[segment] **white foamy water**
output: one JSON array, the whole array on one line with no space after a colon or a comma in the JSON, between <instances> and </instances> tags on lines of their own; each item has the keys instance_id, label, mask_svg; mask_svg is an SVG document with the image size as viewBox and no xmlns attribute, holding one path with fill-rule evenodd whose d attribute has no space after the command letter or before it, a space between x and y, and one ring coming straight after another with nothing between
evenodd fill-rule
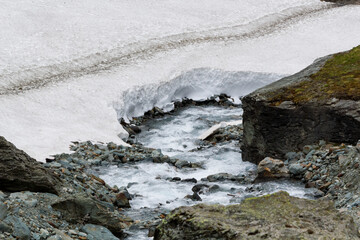
<instances>
[{"instance_id":1,"label":"white foamy water","mask_svg":"<svg viewBox=\"0 0 360 240\"><path fill-rule=\"evenodd\" d=\"M239 1L181 1L177 0L165 1L140 0L132 1L55 1L43 0L35 2L22 0L16 1L1 1L0 18L2 26L0 30L0 133L41 162L51 154L67 151L70 141L79 140L110 141L122 143L117 134L125 132L118 124L116 108L121 105L128 109L121 101L124 92L133 87L166 82L199 68L216 69L227 72L246 71L291 74L310 64L315 58L334 52L345 50L355 46L360 38L359 25L359 6L349 6L332 9L329 4L316 0L256 1L245 0ZM152 101L147 98L147 102L139 102L135 109L140 109ZM216 77L209 87L218 85ZM173 96L163 96L168 100ZM155 98L154 102L162 102Z\"/></svg>"},{"instance_id":2,"label":"white foamy water","mask_svg":"<svg viewBox=\"0 0 360 240\"><path fill-rule=\"evenodd\" d=\"M220 173L228 173L237 176L245 176L256 169L255 165L241 160L241 155L239 143L235 141L224 144L220 144L194 151L199 147L198 136L216 123L226 121L237 121L241 119L242 109L238 108L227 109L220 107L193 107L182 110L178 113L148 122L143 129L142 133L137 136L138 140L146 146L152 148L161 149L163 153L169 156L203 165L203 169L178 169L168 164L155 164L151 162L140 162L133 164L123 164L119 167L115 166L103 169L101 177L110 185L127 186L130 193L136 195L131 202L132 209L124 213L132 216L137 220L151 219L151 215L155 217L176 207L200 203L183 197L193 194L191 189L196 183L176 182L170 182L172 178L177 177L184 179L195 178L199 183L206 184L210 187L216 184L220 187L217 192L200 194L203 203L230 204L240 203L244 198L267 194L283 190L289 192L291 196L304 197L311 197L314 192L314 189L306 189L301 183L286 181L277 181L252 185L228 181L222 182L213 182L201 181L209 175ZM147 239L146 232L136 230L131 232L129 239ZM150 214L152 209L155 214ZM254 190L249 190L250 186Z\"/></svg>"}]
</instances>

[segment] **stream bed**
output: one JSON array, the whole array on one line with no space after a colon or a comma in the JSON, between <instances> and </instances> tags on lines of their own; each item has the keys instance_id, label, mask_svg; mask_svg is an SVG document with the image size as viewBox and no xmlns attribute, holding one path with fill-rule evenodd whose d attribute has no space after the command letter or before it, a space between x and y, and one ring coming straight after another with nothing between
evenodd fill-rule
<instances>
[{"instance_id":1,"label":"stream bed","mask_svg":"<svg viewBox=\"0 0 360 240\"><path fill-rule=\"evenodd\" d=\"M313 198L314 190L305 188L300 182L284 180L253 184L247 182L213 180L209 181L208 176L221 173L231 174L240 178L254 174L256 168L254 164L242 161L239 141L227 141L216 144L205 144L199 139L200 135L214 125L221 122L241 121L242 109L238 107L202 106L191 106L177 111L173 114L147 121L142 127L142 131L135 139L146 147L158 149L165 155L187 161L200 164L203 168L177 168L167 163L155 163L148 161L122 164L121 167L115 166L105 167L100 170L100 175L109 185L126 186L129 192L134 196L131 202L131 209L125 211L126 215L143 224L136 225L129 230L127 239L149 239L146 223L150 223L160 215L180 206L188 206L200 203L219 204L229 205L239 203L246 198L263 195L283 190L288 192L293 196L305 198ZM195 201L185 196L193 194L192 188L198 184L204 184L208 187L203 187L199 193L200 201Z\"/></svg>"}]
</instances>

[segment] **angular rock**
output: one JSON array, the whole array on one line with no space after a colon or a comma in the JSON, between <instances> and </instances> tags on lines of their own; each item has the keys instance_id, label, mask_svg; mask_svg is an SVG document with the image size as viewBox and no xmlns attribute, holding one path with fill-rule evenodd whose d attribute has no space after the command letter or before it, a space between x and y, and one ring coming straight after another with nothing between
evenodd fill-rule
<instances>
[{"instance_id":1,"label":"angular rock","mask_svg":"<svg viewBox=\"0 0 360 240\"><path fill-rule=\"evenodd\" d=\"M234 240L241 239L337 239L358 239L358 234L356 225L353 218L336 210L331 201L310 200L291 197L285 192L279 192L274 194L256 198L250 198L245 200L242 204L229 206L200 204L192 207L181 207L172 211L156 229L154 239L159 240L220 239L230 239Z\"/></svg>"},{"instance_id":2,"label":"angular rock","mask_svg":"<svg viewBox=\"0 0 360 240\"><path fill-rule=\"evenodd\" d=\"M5 138L0 136L0 189L6 191L15 192L28 190L35 192L41 192L58 193L58 190L61 185L61 181L49 170L43 167L43 165L32 158L23 151L16 148L12 143L8 142Z\"/></svg>"},{"instance_id":3,"label":"angular rock","mask_svg":"<svg viewBox=\"0 0 360 240\"><path fill-rule=\"evenodd\" d=\"M30 230L26 224L19 218L13 216L9 216L3 221L7 224L12 225L13 230L12 234L18 239L24 240L28 240L31 238L31 234Z\"/></svg>"},{"instance_id":4,"label":"angular rock","mask_svg":"<svg viewBox=\"0 0 360 240\"><path fill-rule=\"evenodd\" d=\"M296 176L299 175L303 174L306 170L306 168L305 168L301 165L297 163L293 164L292 163L289 167L289 172L294 175Z\"/></svg>"},{"instance_id":5,"label":"angular rock","mask_svg":"<svg viewBox=\"0 0 360 240\"><path fill-rule=\"evenodd\" d=\"M205 184L196 184L192 189L192 190L194 193L198 193L199 192L204 190L202 189L209 188L209 185Z\"/></svg>"},{"instance_id":6,"label":"angular rock","mask_svg":"<svg viewBox=\"0 0 360 240\"><path fill-rule=\"evenodd\" d=\"M6 223L2 221L0 221L0 232L10 232L12 231L11 226L10 226Z\"/></svg>"},{"instance_id":7,"label":"angular rock","mask_svg":"<svg viewBox=\"0 0 360 240\"><path fill-rule=\"evenodd\" d=\"M83 226L81 230L87 233L88 234L87 237L88 240L96 240L100 239L105 240L117 240L120 238L115 237L108 229L102 226L90 224L85 224L87 225Z\"/></svg>"},{"instance_id":8,"label":"angular rock","mask_svg":"<svg viewBox=\"0 0 360 240\"><path fill-rule=\"evenodd\" d=\"M114 203L117 207L124 208L129 208L131 207L129 201L129 200L124 192L121 192L116 195L116 199Z\"/></svg>"},{"instance_id":9,"label":"angular rock","mask_svg":"<svg viewBox=\"0 0 360 240\"><path fill-rule=\"evenodd\" d=\"M337 143L348 143L355 144L360 137L360 93L359 88L360 80L360 45L350 51L328 56L317 60L311 65L297 74L287 77L257 90L246 96L242 100L244 112L243 117L244 134L242 150L243 160L258 163L267 156L282 159L287 152L301 149L306 145L317 143L321 140Z\"/></svg>"},{"instance_id":10,"label":"angular rock","mask_svg":"<svg viewBox=\"0 0 360 240\"><path fill-rule=\"evenodd\" d=\"M258 173L257 180L273 179L280 178L286 178L290 177L288 168L284 165L283 161L277 159L269 158L271 157L267 157L261 161L258 166L257 173Z\"/></svg>"},{"instance_id":11,"label":"angular rock","mask_svg":"<svg viewBox=\"0 0 360 240\"><path fill-rule=\"evenodd\" d=\"M68 221L73 223L82 222L95 224L103 226L109 229L115 236L119 237L123 237L123 230L128 222L125 220L115 215L112 210L108 208L108 204L86 197L82 196L75 196L75 197L60 201L52 205L53 208L58 210L62 212L64 218Z\"/></svg>"},{"instance_id":12,"label":"angular rock","mask_svg":"<svg viewBox=\"0 0 360 240\"><path fill-rule=\"evenodd\" d=\"M7 205L2 202L0 202L0 220L4 220L6 218L7 214Z\"/></svg>"}]
</instances>

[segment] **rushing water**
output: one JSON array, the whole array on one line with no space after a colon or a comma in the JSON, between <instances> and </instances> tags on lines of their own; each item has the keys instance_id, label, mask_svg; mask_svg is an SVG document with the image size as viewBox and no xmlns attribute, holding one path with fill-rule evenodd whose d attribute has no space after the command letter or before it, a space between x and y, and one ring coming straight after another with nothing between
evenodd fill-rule
<instances>
[{"instance_id":1,"label":"rushing water","mask_svg":"<svg viewBox=\"0 0 360 240\"><path fill-rule=\"evenodd\" d=\"M297 182L283 181L278 181L256 184L241 184L229 181L208 183L201 180L212 174L221 173L229 173L235 175L245 175L254 170L256 166L248 162L242 162L239 143L234 141L203 148L198 151L199 141L198 137L205 131L216 123L224 121L236 121L241 120L242 108L227 108L211 106L198 106L184 109L173 115L168 115L162 118L150 121L143 128L142 133L137 136L138 140L146 146L162 150L163 154L189 161L203 164L204 169L178 169L165 163L161 164L149 162L141 162L123 165L121 167L113 166L109 169L103 169L101 177L107 182L119 186L127 186L130 193L137 196L131 201L132 209L126 213L136 220L143 221L180 206L197 204L198 203L184 197L192 192L192 188L196 183L180 182L171 182L170 178L177 177L184 179L195 178L200 183L204 183L210 186L216 184L220 187L218 191L201 194L202 202L208 203L232 204L241 202L244 198L284 190L294 196L303 197L312 197L312 189L305 189L303 185ZM145 230L134 230L128 239L147 239Z\"/></svg>"}]
</instances>

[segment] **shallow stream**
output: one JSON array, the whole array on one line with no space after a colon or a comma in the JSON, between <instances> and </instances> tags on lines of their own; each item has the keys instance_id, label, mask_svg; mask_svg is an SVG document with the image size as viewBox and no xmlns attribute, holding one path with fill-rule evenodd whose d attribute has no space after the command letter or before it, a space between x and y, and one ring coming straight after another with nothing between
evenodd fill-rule
<instances>
[{"instance_id":1,"label":"shallow stream","mask_svg":"<svg viewBox=\"0 0 360 240\"><path fill-rule=\"evenodd\" d=\"M305 189L302 183L289 181L278 181L255 184L246 184L230 181L207 182L204 178L210 175L220 173L227 173L239 176L247 175L257 169L254 164L242 161L239 142L232 141L200 148L201 142L198 138L201 134L217 123L224 121L228 122L241 120L242 111L241 107L229 108L210 106L197 106L183 109L171 115L149 121L142 128L142 132L137 136L137 140L145 146L161 150L164 155L202 164L203 169L197 169L189 168L179 169L166 163L160 164L147 161L121 165L121 167L114 166L101 170L101 177L111 185L127 186L129 192L135 196L131 202L131 209L125 212L131 217L142 222L150 221L162 213L166 213L175 208L181 206L197 204L201 202L183 198L187 195L192 194L192 186L203 183L211 186L216 185L216 191L204 191L200 196L203 203L236 204L248 197L258 196L282 190L289 192L292 196L312 198L313 189ZM146 229L135 228L130 229L128 239L148 239ZM170 181L175 177L186 179L196 178L197 182Z\"/></svg>"}]
</instances>

